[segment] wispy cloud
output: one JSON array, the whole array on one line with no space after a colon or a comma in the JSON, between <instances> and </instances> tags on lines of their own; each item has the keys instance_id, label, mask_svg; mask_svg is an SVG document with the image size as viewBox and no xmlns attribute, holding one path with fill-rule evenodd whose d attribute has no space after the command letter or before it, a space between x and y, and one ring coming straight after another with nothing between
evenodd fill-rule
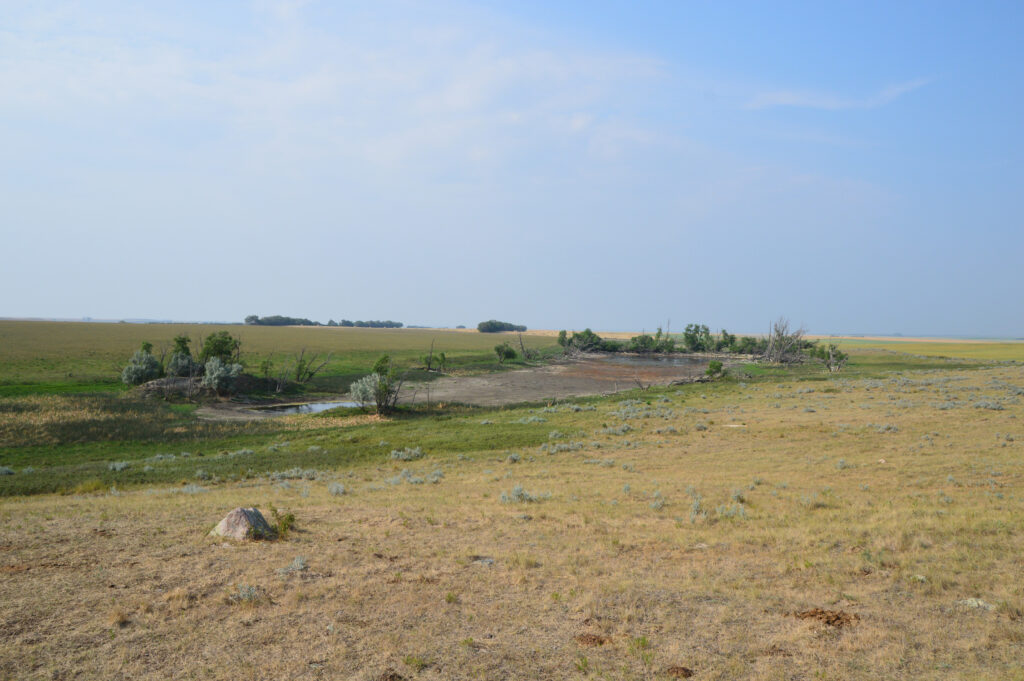
<instances>
[{"instance_id":1,"label":"wispy cloud","mask_svg":"<svg viewBox=\"0 0 1024 681\"><path fill-rule=\"evenodd\" d=\"M920 78L911 81L891 85L873 94L863 97L850 97L824 92L793 90L782 90L760 93L745 104L746 109L762 109L782 107L805 108L833 111L857 109L871 109L883 106L906 94L925 86L931 82L931 78Z\"/></svg>"}]
</instances>

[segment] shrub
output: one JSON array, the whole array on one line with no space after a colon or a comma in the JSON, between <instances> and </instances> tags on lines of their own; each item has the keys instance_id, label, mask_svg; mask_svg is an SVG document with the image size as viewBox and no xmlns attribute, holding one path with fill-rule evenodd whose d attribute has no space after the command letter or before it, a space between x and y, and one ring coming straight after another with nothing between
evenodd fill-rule
<instances>
[{"instance_id":1,"label":"shrub","mask_svg":"<svg viewBox=\"0 0 1024 681\"><path fill-rule=\"evenodd\" d=\"M130 467L130 462L126 461L108 462L108 470L112 471L117 472L123 471Z\"/></svg>"},{"instance_id":2,"label":"shrub","mask_svg":"<svg viewBox=\"0 0 1024 681\"><path fill-rule=\"evenodd\" d=\"M513 503L530 503L539 501L550 498L550 493L536 494L528 492L521 485L517 485L508 493L503 492L501 496L501 502L506 504Z\"/></svg>"},{"instance_id":3,"label":"shrub","mask_svg":"<svg viewBox=\"0 0 1024 681\"><path fill-rule=\"evenodd\" d=\"M166 372L167 376L182 377L186 377L198 373L198 370L201 365L194 361L191 356L181 353L175 352L171 357L167 365Z\"/></svg>"},{"instance_id":4,"label":"shrub","mask_svg":"<svg viewBox=\"0 0 1024 681\"><path fill-rule=\"evenodd\" d=\"M138 350L133 355L129 361L128 365L122 370L121 378L122 382L128 385L137 385L160 377L161 373L161 368L157 359L149 352L142 350Z\"/></svg>"},{"instance_id":5,"label":"shrub","mask_svg":"<svg viewBox=\"0 0 1024 681\"><path fill-rule=\"evenodd\" d=\"M343 484L338 482L331 482L328 486L328 491L330 495L337 496L342 496L347 492Z\"/></svg>"},{"instance_id":6,"label":"shrub","mask_svg":"<svg viewBox=\"0 0 1024 681\"><path fill-rule=\"evenodd\" d=\"M706 371L706 375L710 377L714 377L719 375L724 374L723 363L718 360L713 360L709 362L709 365Z\"/></svg>"},{"instance_id":7,"label":"shrub","mask_svg":"<svg viewBox=\"0 0 1024 681\"><path fill-rule=\"evenodd\" d=\"M507 341L503 343L495 346L494 349L500 364L507 360L514 360L517 356L516 352Z\"/></svg>"},{"instance_id":8,"label":"shrub","mask_svg":"<svg viewBox=\"0 0 1024 681\"><path fill-rule=\"evenodd\" d=\"M411 448L407 447L401 450L392 450L390 457L392 460L407 461L417 460L423 458L424 454L420 447Z\"/></svg>"},{"instance_id":9,"label":"shrub","mask_svg":"<svg viewBox=\"0 0 1024 681\"><path fill-rule=\"evenodd\" d=\"M223 330L212 334L204 339L199 358L199 362L206 363L211 359L217 358L226 364L238 361L239 357L241 341L232 337L228 332Z\"/></svg>"},{"instance_id":10,"label":"shrub","mask_svg":"<svg viewBox=\"0 0 1024 681\"><path fill-rule=\"evenodd\" d=\"M227 364L218 357L213 357L206 362L202 382L202 386L212 388L219 393L226 391L230 391L233 387L236 378L241 374L242 368L241 364Z\"/></svg>"},{"instance_id":11,"label":"shrub","mask_svg":"<svg viewBox=\"0 0 1024 681\"><path fill-rule=\"evenodd\" d=\"M353 400L365 408L371 404L375 404L376 412L381 415L389 414L394 411L403 380L398 377L392 365L388 355L383 355L376 361L372 373L354 382L349 389Z\"/></svg>"}]
</instances>

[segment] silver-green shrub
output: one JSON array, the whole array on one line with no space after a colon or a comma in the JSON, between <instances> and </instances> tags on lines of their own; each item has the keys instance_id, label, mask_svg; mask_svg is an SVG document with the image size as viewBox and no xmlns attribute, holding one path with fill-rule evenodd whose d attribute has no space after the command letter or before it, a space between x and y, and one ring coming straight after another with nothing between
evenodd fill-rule
<instances>
[{"instance_id":1,"label":"silver-green shrub","mask_svg":"<svg viewBox=\"0 0 1024 681\"><path fill-rule=\"evenodd\" d=\"M186 377L197 373L201 365L194 361L191 356L181 353L174 353L171 357L166 368L166 373L168 376L181 377Z\"/></svg>"},{"instance_id":2,"label":"silver-green shrub","mask_svg":"<svg viewBox=\"0 0 1024 681\"><path fill-rule=\"evenodd\" d=\"M159 362L151 353L138 350L133 355L123 370L121 376L122 382L128 385L137 385L160 377L161 369Z\"/></svg>"},{"instance_id":3,"label":"silver-green shrub","mask_svg":"<svg viewBox=\"0 0 1024 681\"><path fill-rule=\"evenodd\" d=\"M233 385L236 378L241 374L242 368L241 364L226 364L218 357L214 357L206 362L202 384L205 387L212 388L218 392L229 390Z\"/></svg>"}]
</instances>

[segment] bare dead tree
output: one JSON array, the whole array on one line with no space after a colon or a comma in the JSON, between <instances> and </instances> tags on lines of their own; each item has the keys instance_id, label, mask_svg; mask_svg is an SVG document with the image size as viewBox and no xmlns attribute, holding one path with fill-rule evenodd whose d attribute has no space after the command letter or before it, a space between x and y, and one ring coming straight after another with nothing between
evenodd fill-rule
<instances>
[{"instance_id":1,"label":"bare dead tree","mask_svg":"<svg viewBox=\"0 0 1024 681\"><path fill-rule=\"evenodd\" d=\"M329 352L326 357L321 362L319 353L314 353L307 359L305 355L307 350L304 348L295 356L294 375L296 383L304 384L313 378L330 360L332 355Z\"/></svg>"},{"instance_id":2,"label":"bare dead tree","mask_svg":"<svg viewBox=\"0 0 1024 681\"><path fill-rule=\"evenodd\" d=\"M432 339L428 355L423 358L424 360L426 371L431 371L433 362L434 347L435 339Z\"/></svg>"},{"instance_id":3,"label":"bare dead tree","mask_svg":"<svg viewBox=\"0 0 1024 681\"><path fill-rule=\"evenodd\" d=\"M803 326L792 331L788 319L781 317L772 324L764 356L765 360L774 363L779 363L798 360L797 351L806 332Z\"/></svg>"},{"instance_id":4,"label":"bare dead tree","mask_svg":"<svg viewBox=\"0 0 1024 681\"><path fill-rule=\"evenodd\" d=\"M634 381L640 389L642 391L647 391L651 387L652 383L645 384L642 382L638 374L634 374Z\"/></svg>"},{"instance_id":5,"label":"bare dead tree","mask_svg":"<svg viewBox=\"0 0 1024 681\"><path fill-rule=\"evenodd\" d=\"M521 349L522 357L525 359L535 359L537 356L537 351L530 349L526 349L521 333L517 335Z\"/></svg>"}]
</instances>

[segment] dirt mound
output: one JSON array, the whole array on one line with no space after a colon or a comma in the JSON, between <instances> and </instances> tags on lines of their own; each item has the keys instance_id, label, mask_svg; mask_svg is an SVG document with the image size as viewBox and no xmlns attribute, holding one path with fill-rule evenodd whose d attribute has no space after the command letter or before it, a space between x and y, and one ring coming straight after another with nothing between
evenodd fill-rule
<instances>
[{"instance_id":1,"label":"dirt mound","mask_svg":"<svg viewBox=\"0 0 1024 681\"><path fill-rule=\"evenodd\" d=\"M827 625L839 628L852 625L861 619L858 614L837 610L828 610L817 608L791 613L799 619L814 619Z\"/></svg>"},{"instance_id":2,"label":"dirt mound","mask_svg":"<svg viewBox=\"0 0 1024 681\"><path fill-rule=\"evenodd\" d=\"M610 638L602 635L586 633L575 636L575 640L579 645L592 647L601 646L611 641Z\"/></svg>"},{"instance_id":3,"label":"dirt mound","mask_svg":"<svg viewBox=\"0 0 1024 681\"><path fill-rule=\"evenodd\" d=\"M376 681L405 681L405 677L402 676L392 669L387 667L380 675L376 677Z\"/></svg>"},{"instance_id":4,"label":"dirt mound","mask_svg":"<svg viewBox=\"0 0 1024 681\"><path fill-rule=\"evenodd\" d=\"M678 665L674 665L669 667L665 670L665 674L674 678L689 678L693 676L694 672L692 669Z\"/></svg>"}]
</instances>

